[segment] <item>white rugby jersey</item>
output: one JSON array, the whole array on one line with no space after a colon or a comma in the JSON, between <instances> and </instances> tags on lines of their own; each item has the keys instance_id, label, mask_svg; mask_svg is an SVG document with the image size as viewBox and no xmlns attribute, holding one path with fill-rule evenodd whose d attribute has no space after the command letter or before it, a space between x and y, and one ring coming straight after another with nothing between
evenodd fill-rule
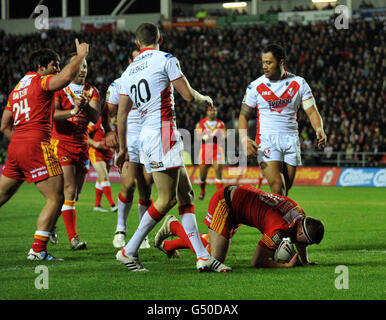
<instances>
[{"instance_id":1,"label":"white rugby jersey","mask_svg":"<svg viewBox=\"0 0 386 320\"><path fill-rule=\"evenodd\" d=\"M175 120L174 101L172 81L176 80L184 76L180 68L178 59L169 53L158 50L145 48L141 50L139 54L128 67L122 75L121 80L121 90L119 94L128 95L133 102L137 107L140 115L142 128L146 127L155 129L160 128L163 121L170 121L170 126L175 126Z\"/></svg>"},{"instance_id":2,"label":"white rugby jersey","mask_svg":"<svg viewBox=\"0 0 386 320\"><path fill-rule=\"evenodd\" d=\"M310 87L302 77L286 72L282 79L277 81L272 81L263 75L254 81L250 83L246 91L243 101L244 104L252 108L256 108L257 116L256 141L259 141L260 134L298 134L297 112L299 107L302 102L313 97Z\"/></svg>"},{"instance_id":3,"label":"white rugby jersey","mask_svg":"<svg viewBox=\"0 0 386 320\"><path fill-rule=\"evenodd\" d=\"M106 103L107 102L111 104L118 105L119 101L121 82L121 78L118 78L111 83L107 91L106 99ZM138 110L137 109L135 105L134 104L129 114L127 120L128 126L127 128L128 132L135 132L139 134L141 127L140 123L141 121Z\"/></svg>"}]
</instances>

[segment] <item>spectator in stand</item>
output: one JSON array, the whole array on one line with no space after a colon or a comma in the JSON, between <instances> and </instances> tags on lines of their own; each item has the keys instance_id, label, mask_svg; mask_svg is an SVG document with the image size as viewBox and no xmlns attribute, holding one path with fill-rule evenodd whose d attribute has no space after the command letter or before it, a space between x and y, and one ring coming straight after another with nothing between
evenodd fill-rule
<instances>
[{"instance_id":1,"label":"spectator in stand","mask_svg":"<svg viewBox=\"0 0 386 320\"><path fill-rule=\"evenodd\" d=\"M281 41L288 53L288 64L293 72L305 78L312 90L318 103L318 108L325 122L326 135L330 137L332 132L337 136L346 136L358 152L364 152L366 143L372 152L372 137L378 136L380 150L385 151L386 123L385 95L386 77L386 48L383 21L352 20L349 30L336 31L329 22L306 26L296 25L291 27L284 23L268 26L259 25L230 27L217 29L162 30L164 40L161 49L179 57L180 62L193 87L214 98L214 102L218 109L218 115L230 129L228 123L239 116L234 110L244 93L244 89L254 78L252 65L256 65L255 56L263 48L262 39ZM77 36L94 47L88 58L90 64L89 81L96 84L101 92L106 92L109 84L126 68L127 48L134 44L134 34L126 31L95 33L68 33L64 31L48 30L45 44L40 34L10 35L0 31L0 75L0 94L7 96L14 87L26 68L24 56L35 48L46 46L52 48L61 48L60 54L62 58L71 52L73 39ZM193 134L194 127L205 110L193 107L176 95L176 108L185 112L177 112L177 126L188 130ZM369 126L369 138L359 142L360 131L359 122ZM308 125L308 120L299 114L299 133ZM346 152L338 142L336 151ZM314 138L312 131L306 131L312 142ZM346 121L348 134L340 125ZM208 74L205 78L200 77L202 73ZM302 55L302 64L297 62Z\"/></svg>"}]
</instances>

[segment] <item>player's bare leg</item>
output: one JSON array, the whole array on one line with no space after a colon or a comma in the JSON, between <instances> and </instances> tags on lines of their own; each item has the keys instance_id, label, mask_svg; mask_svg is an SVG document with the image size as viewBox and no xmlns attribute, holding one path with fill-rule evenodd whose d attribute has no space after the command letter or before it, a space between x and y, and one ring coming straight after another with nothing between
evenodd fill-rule
<instances>
[{"instance_id":1,"label":"player's bare leg","mask_svg":"<svg viewBox=\"0 0 386 320\"><path fill-rule=\"evenodd\" d=\"M200 177L200 190L199 200L203 200L205 196L206 190L206 180L208 172L211 166L211 164L201 164L199 165Z\"/></svg>"},{"instance_id":2,"label":"player's bare leg","mask_svg":"<svg viewBox=\"0 0 386 320\"><path fill-rule=\"evenodd\" d=\"M21 185L24 181L22 180L17 180L9 178L4 175L0 177L0 207L6 203L17 191Z\"/></svg>"},{"instance_id":3,"label":"player's bare leg","mask_svg":"<svg viewBox=\"0 0 386 320\"><path fill-rule=\"evenodd\" d=\"M267 180L270 187L270 192L278 194L285 195L285 180L284 182L281 175L282 169L282 162L278 161L270 161L268 162L261 162L260 165L263 175Z\"/></svg>"},{"instance_id":4,"label":"player's bare leg","mask_svg":"<svg viewBox=\"0 0 386 320\"><path fill-rule=\"evenodd\" d=\"M97 173L97 176L98 182L108 181L109 179L107 167L105 162L103 161L97 161L92 164L93 167Z\"/></svg>"},{"instance_id":5,"label":"player's bare leg","mask_svg":"<svg viewBox=\"0 0 386 320\"><path fill-rule=\"evenodd\" d=\"M221 235L220 235L216 232L208 228L209 241L210 245L211 255L215 258L221 262L224 262L227 256L230 244L230 240L227 239Z\"/></svg>"},{"instance_id":6,"label":"player's bare leg","mask_svg":"<svg viewBox=\"0 0 386 320\"><path fill-rule=\"evenodd\" d=\"M285 181L286 191L284 195L287 196L288 196L289 189L292 187L296 174L296 171L297 167L295 166L289 165L288 163L284 163L283 168L283 176Z\"/></svg>"},{"instance_id":7,"label":"player's bare leg","mask_svg":"<svg viewBox=\"0 0 386 320\"><path fill-rule=\"evenodd\" d=\"M137 181L137 185L138 191L140 198L146 200L150 200L151 196L153 180L152 174L147 173L143 165L139 164L138 164L135 177Z\"/></svg>"},{"instance_id":8,"label":"player's bare leg","mask_svg":"<svg viewBox=\"0 0 386 320\"><path fill-rule=\"evenodd\" d=\"M86 172L77 172L76 177L76 199L74 200L78 201L79 199L80 194L82 190L86 180L87 174Z\"/></svg>"},{"instance_id":9,"label":"player's bare leg","mask_svg":"<svg viewBox=\"0 0 386 320\"><path fill-rule=\"evenodd\" d=\"M36 186L40 193L45 197L46 203L39 215L37 222L37 230L41 230L50 232L55 224L59 216L60 210L62 206L64 201L63 188L63 175L58 175L36 183Z\"/></svg>"},{"instance_id":10,"label":"player's bare leg","mask_svg":"<svg viewBox=\"0 0 386 320\"><path fill-rule=\"evenodd\" d=\"M62 260L54 257L47 253L47 245L52 230L57 221L64 200L63 189L63 175L57 175L41 181L35 184L40 193L44 196L46 203L39 215L37 222L37 228L34 235L34 241L27 257L28 260Z\"/></svg>"}]
</instances>

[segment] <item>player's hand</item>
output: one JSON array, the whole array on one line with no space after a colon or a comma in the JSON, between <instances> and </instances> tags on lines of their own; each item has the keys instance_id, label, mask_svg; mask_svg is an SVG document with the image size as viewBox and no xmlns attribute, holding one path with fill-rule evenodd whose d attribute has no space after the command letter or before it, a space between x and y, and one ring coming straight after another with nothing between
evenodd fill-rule
<instances>
[{"instance_id":1,"label":"player's hand","mask_svg":"<svg viewBox=\"0 0 386 320\"><path fill-rule=\"evenodd\" d=\"M82 43L80 44L78 39L77 38L75 39L76 49L77 55L85 57L88 55L89 49L89 45L86 43Z\"/></svg>"},{"instance_id":2,"label":"player's hand","mask_svg":"<svg viewBox=\"0 0 386 320\"><path fill-rule=\"evenodd\" d=\"M298 265L301 265L301 262L298 256L298 254L295 254L287 264L287 267L294 267Z\"/></svg>"},{"instance_id":3,"label":"player's hand","mask_svg":"<svg viewBox=\"0 0 386 320\"><path fill-rule=\"evenodd\" d=\"M107 147L112 148L118 148L119 146L119 142L118 137L116 133L112 131L106 133L105 138L105 142Z\"/></svg>"},{"instance_id":4,"label":"player's hand","mask_svg":"<svg viewBox=\"0 0 386 320\"><path fill-rule=\"evenodd\" d=\"M248 137L247 144L247 157L257 157L257 154L258 146L256 142Z\"/></svg>"},{"instance_id":5,"label":"player's hand","mask_svg":"<svg viewBox=\"0 0 386 320\"><path fill-rule=\"evenodd\" d=\"M209 107L213 107L214 106L212 98L208 96L203 96L203 102L202 100L203 104L204 104Z\"/></svg>"},{"instance_id":6,"label":"player's hand","mask_svg":"<svg viewBox=\"0 0 386 320\"><path fill-rule=\"evenodd\" d=\"M119 173L122 173L122 170L126 161L127 162L129 161L129 156L127 152L128 151L120 150L117 155L114 162L115 167L117 168ZM128 162L127 164L126 162L126 167L128 166Z\"/></svg>"},{"instance_id":7,"label":"player's hand","mask_svg":"<svg viewBox=\"0 0 386 320\"><path fill-rule=\"evenodd\" d=\"M327 138L325 133L323 129L321 128L320 128L316 131L317 147L320 148L325 146L327 142Z\"/></svg>"},{"instance_id":8,"label":"player's hand","mask_svg":"<svg viewBox=\"0 0 386 320\"><path fill-rule=\"evenodd\" d=\"M80 109L84 108L87 104L88 103L88 99L84 96L82 95L79 97L77 97L74 99L75 107L78 107Z\"/></svg>"}]
</instances>

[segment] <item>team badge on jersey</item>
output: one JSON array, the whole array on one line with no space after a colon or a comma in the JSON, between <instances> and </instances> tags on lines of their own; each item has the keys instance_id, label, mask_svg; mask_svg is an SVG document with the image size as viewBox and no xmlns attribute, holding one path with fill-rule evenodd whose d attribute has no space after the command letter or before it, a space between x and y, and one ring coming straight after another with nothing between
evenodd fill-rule
<instances>
[{"instance_id":1,"label":"team badge on jersey","mask_svg":"<svg viewBox=\"0 0 386 320\"><path fill-rule=\"evenodd\" d=\"M263 153L265 157L269 158L270 156L271 150L268 148L267 148L263 150Z\"/></svg>"}]
</instances>

